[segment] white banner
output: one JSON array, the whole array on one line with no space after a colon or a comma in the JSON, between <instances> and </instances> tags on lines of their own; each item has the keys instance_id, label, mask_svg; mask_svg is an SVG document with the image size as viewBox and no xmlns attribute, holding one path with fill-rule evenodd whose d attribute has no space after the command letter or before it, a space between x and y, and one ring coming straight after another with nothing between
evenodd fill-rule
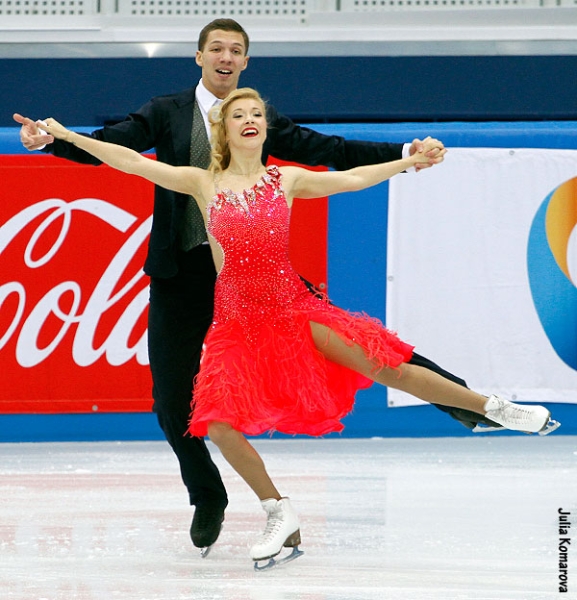
<instances>
[{"instance_id":1,"label":"white banner","mask_svg":"<svg viewBox=\"0 0 577 600\"><path fill-rule=\"evenodd\" d=\"M577 403L577 178L577 151L556 150L463 148L450 149L443 164L423 172L399 175L390 181L387 282L387 324L420 353L467 381L470 387L484 394L495 393L521 401ZM420 404L414 397L389 389L389 406Z\"/></svg>"}]
</instances>

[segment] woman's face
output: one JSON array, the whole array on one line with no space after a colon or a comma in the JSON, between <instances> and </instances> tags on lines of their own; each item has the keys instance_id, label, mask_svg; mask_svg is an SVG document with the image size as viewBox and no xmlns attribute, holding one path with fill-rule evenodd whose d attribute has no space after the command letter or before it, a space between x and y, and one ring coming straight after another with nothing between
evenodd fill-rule
<instances>
[{"instance_id":1,"label":"woman's face","mask_svg":"<svg viewBox=\"0 0 577 600\"><path fill-rule=\"evenodd\" d=\"M262 145L266 139L267 129L266 117L264 107L261 101L254 99L247 98L236 100L232 102L228 110L225 120L225 124L227 135L227 141L230 147L251 148Z\"/></svg>"}]
</instances>

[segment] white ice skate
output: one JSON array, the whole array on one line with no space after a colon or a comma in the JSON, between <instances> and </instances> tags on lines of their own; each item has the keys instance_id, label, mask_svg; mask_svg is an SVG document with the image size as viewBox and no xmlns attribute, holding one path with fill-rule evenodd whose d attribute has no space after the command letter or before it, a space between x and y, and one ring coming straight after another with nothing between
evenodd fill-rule
<instances>
[{"instance_id":1,"label":"white ice skate","mask_svg":"<svg viewBox=\"0 0 577 600\"><path fill-rule=\"evenodd\" d=\"M293 560L304 554L298 547L301 542L300 537L299 520L287 497L279 500L268 499L261 502L263 508L267 514L267 521L265 529L257 542L250 550L250 556L254 562L254 567L256 571L266 570ZM274 558L282 551L283 547L292 548L292 553L280 559ZM269 560L263 565L259 565L259 561Z\"/></svg>"},{"instance_id":2,"label":"white ice skate","mask_svg":"<svg viewBox=\"0 0 577 600\"><path fill-rule=\"evenodd\" d=\"M559 427L560 423L551 419L551 414L545 407L538 405L519 405L501 398L495 395L491 395L485 404L486 417L505 428L511 430L519 431L527 433L538 433L541 435L547 435ZM478 426L473 431L495 431L501 428L487 428Z\"/></svg>"}]
</instances>

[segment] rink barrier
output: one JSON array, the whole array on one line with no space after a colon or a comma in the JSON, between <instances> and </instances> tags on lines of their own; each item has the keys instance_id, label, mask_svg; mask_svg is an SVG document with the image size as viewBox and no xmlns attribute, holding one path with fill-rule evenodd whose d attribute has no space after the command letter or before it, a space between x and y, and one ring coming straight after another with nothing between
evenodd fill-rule
<instances>
[{"instance_id":1,"label":"rink barrier","mask_svg":"<svg viewBox=\"0 0 577 600\"><path fill-rule=\"evenodd\" d=\"M387 184L382 184L378 199L367 192L359 193L358 206L369 207L351 219L350 207L335 201L330 206L328 228L328 279L331 297L338 305L357 310L385 319L386 275ZM319 124L310 126L324 133L342 135L351 139L382 140L402 142L429 135L442 139L447 147L521 147L575 149L577 145L577 122L508 123L489 123L330 124ZM0 441L9 442L40 441L142 440L163 439L154 414L146 412L114 413L99 412L94 414L0 414ZM386 390L376 385L368 390L359 393L354 412L345 419L344 437L425 437L470 435L467 430L432 407L425 406L398 408L386 408ZM0 128L0 156L26 154L19 142L17 128ZM548 405L563 423L562 434L577 434L576 406L564 404ZM367 281L371 281L371 294L367 293ZM75 128L82 132L90 128Z\"/></svg>"}]
</instances>

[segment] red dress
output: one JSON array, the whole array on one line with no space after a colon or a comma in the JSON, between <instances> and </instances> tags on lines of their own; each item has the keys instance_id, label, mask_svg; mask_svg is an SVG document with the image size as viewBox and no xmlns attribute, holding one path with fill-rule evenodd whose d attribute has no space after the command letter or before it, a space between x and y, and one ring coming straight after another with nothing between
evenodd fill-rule
<instances>
[{"instance_id":1,"label":"red dress","mask_svg":"<svg viewBox=\"0 0 577 600\"><path fill-rule=\"evenodd\" d=\"M213 420L228 422L237 430L253 436L274 430L290 434L320 435L344 429L340 420L353 409L355 390L371 386L372 381L354 371L325 359L313 343L309 321L325 324L346 341L358 343L379 365L397 367L411 358L413 348L384 327L379 320L345 311L329 303L328 299L313 296L290 264L288 247L290 213L281 184L281 174L276 166L271 166L256 185L240 194L225 190L219 191L208 206L208 230L223 249L224 263L216 281L214 319L205 340L200 370L195 381L193 409L188 432L195 436L206 436L208 423Z\"/></svg>"}]
</instances>

